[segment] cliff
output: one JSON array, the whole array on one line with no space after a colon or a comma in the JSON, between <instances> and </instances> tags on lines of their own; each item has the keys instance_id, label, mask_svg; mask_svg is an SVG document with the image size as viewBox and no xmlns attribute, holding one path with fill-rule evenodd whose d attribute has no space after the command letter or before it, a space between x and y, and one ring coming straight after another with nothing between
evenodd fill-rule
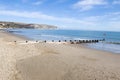
<instances>
[{"instance_id":1,"label":"cliff","mask_svg":"<svg viewBox=\"0 0 120 80\"><path fill-rule=\"evenodd\" d=\"M14 22L10 22L0 21L0 28L20 28L33 29L57 29L57 26L44 24L32 24L22 23Z\"/></svg>"}]
</instances>

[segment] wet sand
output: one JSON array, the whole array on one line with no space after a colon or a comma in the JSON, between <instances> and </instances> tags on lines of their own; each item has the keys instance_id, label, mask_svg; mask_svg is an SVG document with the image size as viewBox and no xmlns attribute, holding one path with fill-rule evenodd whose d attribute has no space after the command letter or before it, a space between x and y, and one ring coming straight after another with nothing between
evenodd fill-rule
<instances>
[{"instance_id":1,"label":"wet sand","mask_svg":"<svg viewBox=\"0 0 120 80\"><path fill-rule=\"evenodd\" d=\"M93 49L91 49L76 45L63 44L51 43L28 43L22 44L18 42L15 43L14 40L21 41L25 41L25 39L20 37L3 32L0 32L0 80L120 80L120 56L119 54L115 54L108 52L101 51Z\"/></svg>"}]
</instances>

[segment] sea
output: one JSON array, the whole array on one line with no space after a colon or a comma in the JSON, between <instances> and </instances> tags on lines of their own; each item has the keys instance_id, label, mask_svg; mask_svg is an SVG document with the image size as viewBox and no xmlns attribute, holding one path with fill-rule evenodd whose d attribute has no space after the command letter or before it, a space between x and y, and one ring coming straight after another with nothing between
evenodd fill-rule
<instances>
[{"instance_id":1,"label":"sea","mask_svg":"<svg viewBox=\"0 0 120 80\"><path fill-rule=\"evenodd\" d=\"M80 30L49 30L33 29L8 29L8 31L14 34L17 34L22 35L29 38L33 40L49 40L47 41L56 40L54 41L63 40L88 40L101 39L105 39L105 41L102 41L98 43L85 43L84 46L91 48L92 48L96 49L110 52L114 53L118 53L119 55L120 51L120 32L106 31L96 31Z\"/></svg>"}]
</instances>

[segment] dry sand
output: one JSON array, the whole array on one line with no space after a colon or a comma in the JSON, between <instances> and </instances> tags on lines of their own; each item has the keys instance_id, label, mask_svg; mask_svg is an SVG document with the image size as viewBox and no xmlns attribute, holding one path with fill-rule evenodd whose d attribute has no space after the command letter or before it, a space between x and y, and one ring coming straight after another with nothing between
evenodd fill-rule
<instances>
[{"instance_id":1,"label":"dry sand","mask_svg":"<svg viewBox=\"0 0 120 80\"><path fill-rule=\"evenodd\" d=\"M102 51L100 51L79 46L74 46L66 44L48 43L36 43L28 44L30 43L24 44L22 44L18 42L14 44L14 40L24 41L25 39L20 38L10 34L4 32L0 32L0 80L120 80L120 55Z\"/></svg>"}]
</instances>

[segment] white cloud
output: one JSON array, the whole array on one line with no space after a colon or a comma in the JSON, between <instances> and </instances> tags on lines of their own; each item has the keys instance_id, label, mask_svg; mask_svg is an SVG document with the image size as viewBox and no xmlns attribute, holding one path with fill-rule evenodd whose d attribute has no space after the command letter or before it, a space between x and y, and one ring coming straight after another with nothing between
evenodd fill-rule
<instances>
[{"instance_id":1,"label":"white cloud","mask_svg":"<svg viewBox=\"0 0 120 80\"><path fill-rule=\"evenodd\" d=\"M22 0L23 3L27 3L32 5L36 5L36 6L40 5L45 1L43 0L32 1L28 0Z\"/></svg>"},{"instance_id":2,"label":"white cloud","mask_svg":"<svg viewBox=\"0 0 120 80\"><path fill-rule=\"evenodd\" d=\"M46 19L47 18L52 20L53 18L54 20L54 17L42 14L43 13L33 12L21 11L17 11L5 10L1 10L0 13L2 15L15 16L19 17L32 18L39 18Z\"/></svg>"},{"instance_id":3,"label":"white cloud","mask_svg":"<svg viewBox=\"0 0 120 80\"><path fill-rule=\"evenodd\" d=\"M44 2L42 1L36 1L38 2L33 2L32 4L37 6L42 4Z\"/></svg>"},{"instance_id":4,"label":"white cloud","mask_svg":"<svg viewBox=\"0 0 120 80\"><path fill-rule=\"evenodd\" d=\"M93 22L97 21L100 22L105 20L110 21L118 21L119 20L120 22L120 12L110 12L112 13L108 13L100 16L92 16L84 18L84 20L89 21L95 21Z\"/></svg>"},{"instance_id":5,"label":"white cloud","mask_svg":"<svg viewBox=\"0 0 120 80\"><path fill-rule=\"evenodd\" d=\"M8 10L0 10L0 15L10 16L21 17L24 19L28 19L27 18L31 20L32 22L32 19L41 20L52 21L59 25L65 25L61 28L74 29L81 29L92 30L96 30L94 29L99 30L112 30L113 27L114 31L117 30L119 31L120 29L120 12L113 12L100 16L93 16L81 18L79 21L79 19L71 18L58 17L52 16L38 12L23 11L19 11L13 10L14 11ZM17 19L19 19L18 17ZM66 26L68 27L65 27Z\"/></svg>"},{"instance_id":6,"label":"white cloud","mask_svg":"<svg viewBox=\"0 0 120 80\"><path fill-rule=\"evenodd\" d=\"M107 24L106 28L107 26L109 30L114 31L120 31L120 21L111 21Z\"/></svg>"},{"instance_id":7,"label":"white cloud","mask_svg":"<svg viewBox=\"0 0 120 80\"><path fill-rule=\"evenodd\" d=\"M114 4L120 4L120 0L114 0L113 3Z\"/></svg>"},{"instance_id":8,"label":"white cloud","mask_svg":"<svg viewBox=\"0 0 120 80\"><path fill-rule=\"evenodd\" d=\"M44 14L39 12L35 12L23 11L16 11L4 10L0 10L0 15L4 15L13 16L26 18L30 18L41 19L49 20L58 21L66 23L71 23L75 24L75 23L83 25L93 25L93 23L89 21L89 22L81 20L70 18L65 18L52 16Z\"/></svg>"},{"instance_id":9,"label":"white cloud","mask_svg":"<svg viewBox=\"0 0 120 80\"><path fill-rule=\"evenodd\" d=\"M89 21L93 23L94 23L94 28L96 29L97 28L103 30L107 30L116 31L120 31L120 12L110 12L112 13L108 13L104 15L100 16L93 16L87 17L82 20L87 21Z\"/></svg>"},{"instance_id":10,"label":"white cloud","mask_svg":"<svg viewBox=\"0 0 120 80\"><path fill-rule=\"evenodd\" d=\"M78 8L82 10L83 11L89 10L93 8L98 5L100 6L101 5L106 5L108 3L104 0L81 0L79 1L73 5L74 8Z\"/></svg>"}]
</instances>

